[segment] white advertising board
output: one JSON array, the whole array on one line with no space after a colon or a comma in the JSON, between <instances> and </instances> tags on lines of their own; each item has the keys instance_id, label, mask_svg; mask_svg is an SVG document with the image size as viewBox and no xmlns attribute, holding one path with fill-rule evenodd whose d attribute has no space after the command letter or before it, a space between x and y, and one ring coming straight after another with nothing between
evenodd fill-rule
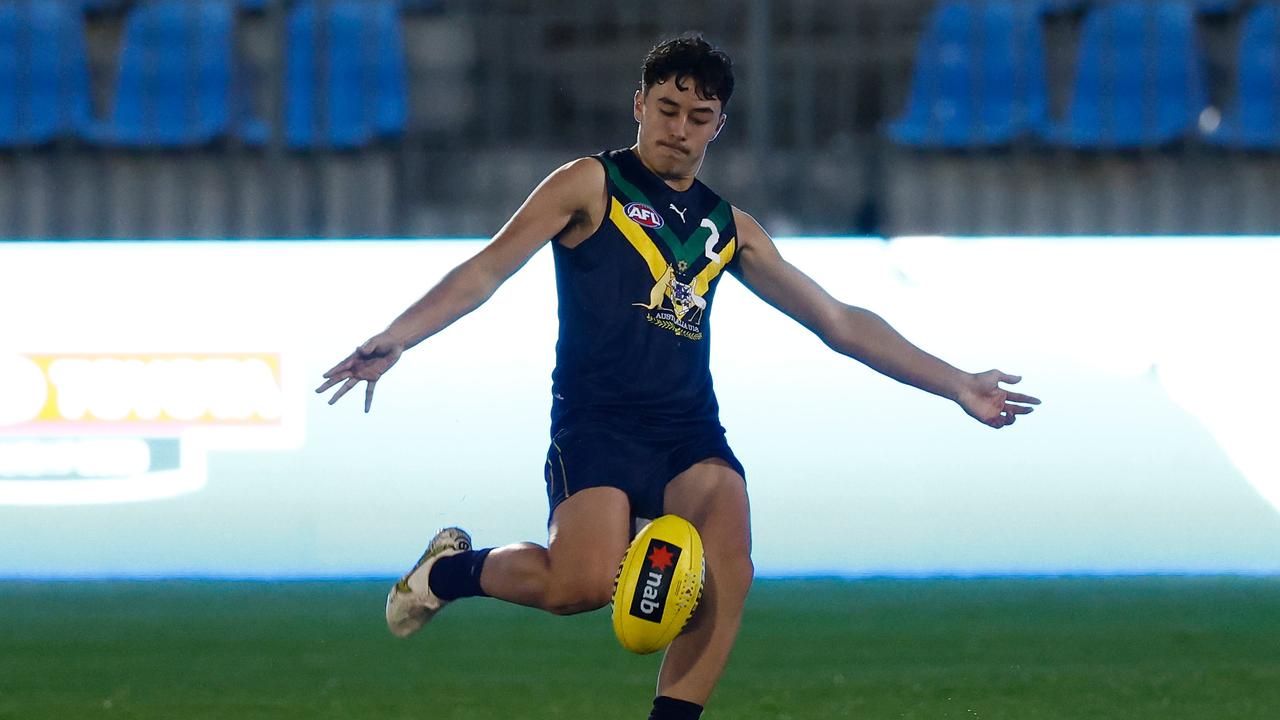
<instances>
[{"instance_id":1,"label":"white advertising board","mask_svg":"<svg viewBox=\"0 0 1280 720\"><path fill-rule=\"evenodd\" d=\"M712 364L728 438L748 470L757 566L761 574L939 574L1201 572L1280 572L1280 338L1275 329L1280 303L1280 240L1247 238L901 238L893 240L811 238L779 240L784 255L844 301L876 311L919 346L970 372L996 368L1025 376L1018 389L1045 400L1035 413L998 432L972 421L951 403L896 383L842 356L726 278L716 298ZM372 414L363 415L358 391L332 408L312 392L323 372L483 245L479 240L369 242L0 243L0 576L337 576L398 574L442 524L465 526L482 546L545 538L544 462L557 315L550 252L544 249L482 308L410 352L379 385Z\"/></svg>"}]
</instances>

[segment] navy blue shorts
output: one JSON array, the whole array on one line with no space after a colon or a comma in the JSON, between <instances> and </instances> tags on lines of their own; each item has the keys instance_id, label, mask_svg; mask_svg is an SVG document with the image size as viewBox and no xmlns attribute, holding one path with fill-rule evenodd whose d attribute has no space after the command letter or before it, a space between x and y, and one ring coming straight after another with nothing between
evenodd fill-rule
<instances>
[{"instance_id":1,"label":"navy blue shorts","mask_svg":"<svg viewBox=\"0 0 1280 720\"><path fill-rule=\"evenodd\" d=\"M613 487L623 490L630 500L632 517L653 519L662 515L665 489L670 480L700 461L712 458L722 459L745 479L745 470L728 445L722 428L717 427L669 436L629 433L599 425L593 424L563 428L553 437L544 468L551 517L559 504L576 492L593 487Z\"/></svg>"}]
</instances>

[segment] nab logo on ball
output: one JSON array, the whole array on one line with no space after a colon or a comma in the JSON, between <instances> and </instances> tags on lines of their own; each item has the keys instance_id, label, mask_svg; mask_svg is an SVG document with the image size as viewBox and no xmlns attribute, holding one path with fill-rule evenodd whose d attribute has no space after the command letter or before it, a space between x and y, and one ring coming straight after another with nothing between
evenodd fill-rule
<instances>
[{"instance_id":1,"label":"nab logo on ball","mask_svg":"<svg viewBox=\"0 0 1280 720\"><path fill-rule=\"evenodd\" d=\"M661 623L664 609L670 590L674 573L670 572L676 565L682 551L679 547L654 539L650 541L640 576L641 584L633 599L630 610L632 616L655 623Z\"/></svg>"},{"instance_id":2,"label":"nab logo on ball","mask_svg":"<svg viewBox=\"0 0 1280 720\"><path fill-rule=\"evenodd\" d=\"M613 595L612 622L615 634L624 649L641 654L652 653L668 646L683 629L696 609L701 597L705 574L705 558L701 540L694 526L682 517L668 514L649 523L633 538L620 564Z\"/></svg>"},{"instance_id":3,"label":"nab logo on ball","mask_svg":"<svg viewBox=\"0 0 1280 720\"><path fill-rule=\"evenodd\" d=\"M647 228L656 229L662 227L664 224L662 217L652 208L642 203L634 202L627 205L624 210L626 216L637 223Z\"/></svg>"}]
</instances>

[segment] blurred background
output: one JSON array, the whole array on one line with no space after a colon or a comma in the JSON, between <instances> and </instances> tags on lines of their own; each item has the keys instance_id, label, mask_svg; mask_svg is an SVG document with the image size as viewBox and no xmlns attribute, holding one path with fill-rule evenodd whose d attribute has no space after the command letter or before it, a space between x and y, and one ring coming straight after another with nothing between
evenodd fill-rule
<instances>
[{"instance_id":1,"label":"blurred background","mask_svg":"<svg viewBox=\"0 0 1280 720\"><path fill-rule=\"evenodd\" d=\"M541 178L570 159L635 142L631 103L646 50L674 33L699 30L736 60L737 90L700 177L765 225L785 257L843 301L875 311L919 346L969 372L1001 368L1044 404L1000 433L972 421L953 404L885 378L835 352L730 278L719 286L711 364L728 439L747 470L756 575L736 648L706 716L719 720L1006 717L1022 720L1274 720L1280 716L1280 282L1280 0L724 0L609 3L587 0L0 0L0 719L391 719L490 720L644 716L660 658L620 651L604 610L566 619L490 600L461 603L407 643L384 632L384 594L440 526L460 524L484 547L548 537L544 479L557 312L551 251L542 249L482 307L402 357L364 415L360 388L332 407L313 392L323 373L486 243Z\"/></svg>"},{"instance_id":2,"label":"blurred background","mask_svg":"<svg viewBox=\"0 0 1280 720\"><path fill-rule=\"evenodd\" d=\"M999 433L972 421L951 403L900 385L838 354L729 278L718 290L712 368L728 438L748 472L756 574L737 648L706 716L730 719L1007 717L1022 720L1273 720L1280 716L1280 332L1280 0L720 0L616 3L587 0L0 0L0 720L85 718L417 718L484 720L643 716L660 657L634 657L614 644L605 610L566 620L493 601L462 602L412 641L394 640L382 626L384 592L439 527L460 524L484 547L546 538L545 461L557 308L551 252L543 248L482 307L401 358L364 415L359 390L331 408L313 392L322 374L485 243L545 175L570 159L634 142L631 102L645 52L668 35L697 29L734 57L738 87L700 177L764 224L785 256L841 300L876 311L916 344L966 371L1005 370L1045 404Z\"/></svg>"},{"instance_id":3,"label":"blurred background","mask_svg":"<svg viewBox=\"0 0 1280 720\"><path fill-rule=\"evenodd\" d=\"M356 399L331 409L308 391L326 370L482 245L547 173L571 158L634 142L631 102L645 52L663 37L695 28L732 53L739 77L726 128L710 149L703 178L777 235L784 254L843 300L876 310L922 347L971 372L996 367L1028 377L1024 389L1047 403L1015 428L994 434L935 398L903 388L834 353L731 281L723 290L712 363L730 439L746 464L756 507L757 565L765 575L1280 572L1280 462L1271 412L1280 402L1276 376L1280 202L1280 2L1185 0L712 1L620 4L564 0L5 0L0 3L0 238L0 438L0 574L28 576L137 575L329 576L394 574L434 527L460 522L490 545L544 537L543 458L556 317L549 252L541 252L483 308L409 355L382 385L375 413L363 417ZM792 551L796 518L805 518L807 552ZM67 542L67 526L98 542Z\"/></svg>"},{"instance_id":4,"label":"blurred background","mask_svg":"<svg viewBox=\"0 0 1280 720\"><path fill-rule=\"evenodd\" d=\"M0 238L72 238L485 236L491 234L545 174L569 158L632 142L630 103L644 53L661 37L696 28L735 58L740 86L704 174L710 185L758 215L775 234L984 235L1270 233L1280 224L1273 191L1280 183L1280 13L1275 2L1239 0L713 0L685 3L602 3L585 0L5 0L0 12Z\"/></svg>"}]
</instances>

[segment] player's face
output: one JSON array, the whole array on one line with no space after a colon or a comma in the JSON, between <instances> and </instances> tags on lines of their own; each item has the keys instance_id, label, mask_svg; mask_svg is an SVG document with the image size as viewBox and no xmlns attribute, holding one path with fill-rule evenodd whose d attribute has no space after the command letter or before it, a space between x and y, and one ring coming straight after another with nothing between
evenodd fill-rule
<instances>
[{"instance_id":1,"label":"player's face","mask_svg":"<svg viewBox=\"0 0 1280 720\"><path fill-rule=\"evenodd\" d=\"M696 174L704 158L707 146L718 134L727 116L722 113L722 103L718 100L701 99L697 94L695 82L689 78L683 78L684 89L679 89L673 77L655 84L647 94L637 90L634 101L634 117L639 124L638 143L641 156L654 172L665 179L687 178Z\"/></svg>"}]
</instances>

